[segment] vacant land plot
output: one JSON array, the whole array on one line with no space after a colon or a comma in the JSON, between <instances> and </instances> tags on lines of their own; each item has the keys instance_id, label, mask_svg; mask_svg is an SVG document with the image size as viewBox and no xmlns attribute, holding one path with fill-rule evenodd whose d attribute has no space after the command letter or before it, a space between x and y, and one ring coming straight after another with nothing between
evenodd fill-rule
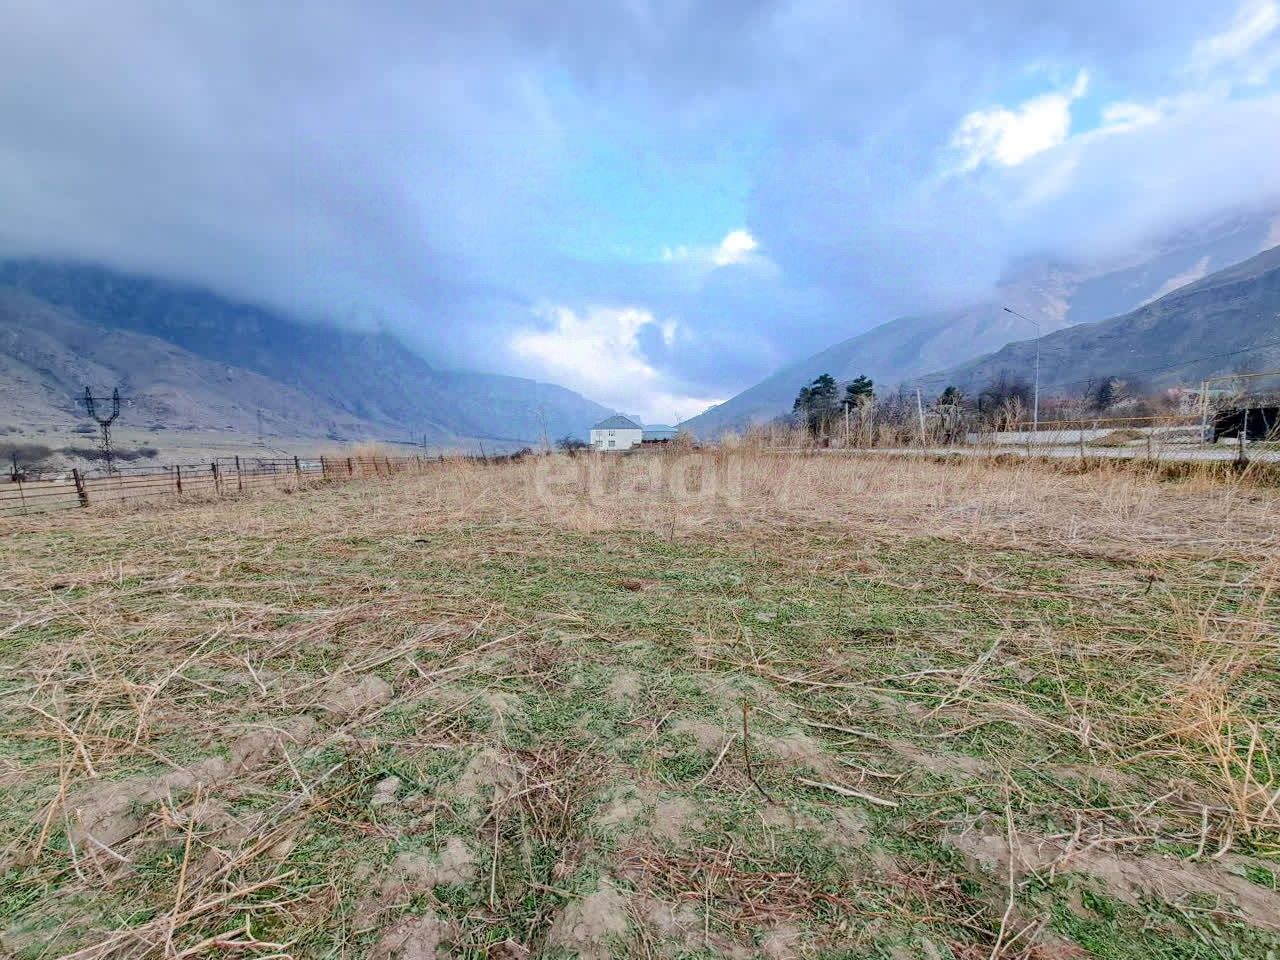
<instances>
[{"instance_id":1,"label":"vacant land plot","mask_svg":"<svg viewBox=\"0 0 1280 960\"><path fill-rule=\"evenodd\" d=\"M1280 564L1280 492L1205 480L1159 481L1127 469L1074 475L1039 465L780 457L741 452L612 460L545 458L497 467L458 465L391 486L373 481L228 501L11 521L0 534L0 954L21 957L888 957L892 958L1275 957L1280 950Z\"/></svg>"}]
</instances>

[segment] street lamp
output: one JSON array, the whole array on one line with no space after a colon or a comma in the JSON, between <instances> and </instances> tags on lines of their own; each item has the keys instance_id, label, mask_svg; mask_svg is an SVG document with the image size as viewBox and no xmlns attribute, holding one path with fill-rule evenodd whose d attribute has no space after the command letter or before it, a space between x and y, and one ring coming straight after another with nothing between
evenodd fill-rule
<instances>
[{"instance_id":1,"label":"street lamp","mask_svg":"<svg viewBox=\"0 0 1280 960\"><path fill-rule=\"evenodd\" d=\"M1033 408L1033 433L1038 433L1038 406L1040 387L1040 349L1041 327L1039 322L1005 306L1004 311L1033 324L1037 331L1035 345L1035 378Z\"/></svg>"}]
</instances>

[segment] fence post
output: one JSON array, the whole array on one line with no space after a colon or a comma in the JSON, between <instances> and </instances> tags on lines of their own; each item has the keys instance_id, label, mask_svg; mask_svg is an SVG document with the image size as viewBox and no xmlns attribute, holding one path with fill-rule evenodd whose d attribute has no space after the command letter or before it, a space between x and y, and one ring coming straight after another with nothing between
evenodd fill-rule
<instances>
[{"instance_id":1,"label":"fence post","mask_svg":"<svg viewBox=\"0 0 1280 960\"><path fill-rule=\"evenodd\" d=\"M325 457L322 454L319 459L320 459L320 463L322 475L322 479L323 478L327 479L327 465Z\"/></svg>"},{"instance_id":2,"label":"fence post","mask_svg":"<svg viewBox=\"0 0 1280 960\"><path fill-rule=\"evenodd\" d=\"M176 465L175 467L176 485L177 493L182 494L182 484L181 465Z\"/></svg>"},{"instance_id":3,"label":"fence post","mask_svg":"<svg viewBox=\"0 0 1280 960\"><path fill-rule=\"evenodd\" d=\"M295 475L300 481L301 477L301 470L299 458L296 456L294 456Z\"/></svg>"},{"instance_id":4,"label":"fence post","mask_svg":"<svg viewBox=\"0 0 1280 960\"><path fill-rule=\"evenodd\" d=\"M221 495L221 479L216 460L211 462L211 473L212 473L215 495Z\"/></svg>"},{"instance_id":5,"label":"fence post","mask_svg":"<svg viewBox=\"0 0 1280 960\"><path fill-rule=\"evenodd\" d=\"M89 505L89 500L83 478L82 474L78 468L73 468L72 472L76 490L81 506L87 508ZM19 488L21 493L21 486Z\"/></svg>"},{"instance_id":6,"label":"fence post","mask_svg":"<svg viewBox=\"0 0 1280 960\"><path fill-rule=\"evenodd\" d=\"M392 468L389 456L384 458L388 477L390 477L392 473Z\"/></svg>"},{"instance_id":7,"label":"fence post","mask_svg":"<svg viewBox=\"0 0 1280 960\"><path fill-rule=\"evenodd\" d=\"M241 464L239 455L235 455L235 461L237 484L237 488L238 492L242 492L243 490L241 470Z\"/></svg>"},{"instance_id":8,"label":"fence post","mask_svg":"<svg viewBox=\"0 0 1280 960\"><path fill-rule=\"evenodd\" d=\"M349 477L354 475L354 466L352 458L348 457L346 460L348 471Z\"/></svg>"}]
</instances>

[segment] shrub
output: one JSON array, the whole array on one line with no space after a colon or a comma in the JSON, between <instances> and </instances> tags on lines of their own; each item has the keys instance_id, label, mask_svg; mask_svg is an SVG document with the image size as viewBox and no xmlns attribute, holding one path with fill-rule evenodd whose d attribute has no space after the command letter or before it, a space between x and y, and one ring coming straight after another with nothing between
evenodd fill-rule
<instances>
[{"instance_id":1,"label":"shrub","mask_svg":"<svg viewBox=\"0 0 1280 960\"><path fill-rule=\"evenodd\" d=\"M41 444L13 442L0 443L0 466L10 465L15 457L20 466L33 466L45 460L53 453L52 449Z\"/></svg>"}]
</instances>

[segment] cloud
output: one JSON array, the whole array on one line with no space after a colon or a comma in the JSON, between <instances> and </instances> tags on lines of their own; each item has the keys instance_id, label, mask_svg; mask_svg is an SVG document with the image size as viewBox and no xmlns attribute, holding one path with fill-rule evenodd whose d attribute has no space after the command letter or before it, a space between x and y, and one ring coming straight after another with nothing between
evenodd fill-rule
<instances>
[{"instance_id":1,"label":"cloud","mask_svg":"<svg viewBox=\"0 0 1280 960\"><path fill-rule=\"evenodd\" d=\"M1081 70L1069 90L1037 96L1026 101L1014 110L1002 107L971 112L962 119L952 139L952 145L964 154L962 169L970 172L987 162L1007 166L1017 166L1032 157L1064 142L1069 135L1071 124L1071 105L1087 93L1089 79L1087 71Z\"/></svg>"},{"instance_id":2,"label":"cloud","mask_svg":"<svg viewBox=\"0 0 1280 960\"><path fill-rule=\"evenodd\" d=\"M514 333L508 345L517 356L535 362L567 385L580 390L612 407L642 416L648 423L669 420L677 411L683 419L693 415L720 400L683 393L646 358L640 338L647 327L657 331L665 345L674 346L680 326L674 319L659 320L647 310L633 307L591 307L579 311L563 305L546 305L535 311L539 326Z\"/></svg>"},{"instance_id":3,"label":"cloud","mask_svg":"<svg viewBox=\"0 0 1280 960\"><path fill-rule=\"evenodd\" d=\"M705 269L745 264L765 265L767 261L758 251L759 245L756 239L746 228L729 230L717 246L697 246L681 245L663 248L662 259L666 262L683 262Z\"/></svg>"},{"instance_id":4,"label":"cloud","mask_svg":"<svg viewBox=\"0 0 1280 960\"><path fill-rule=\"evenodd\" d=\"M736 229L728 233L714 253L713 259L716 266L723 266L746 262L756 250L758 246L756 239L746 229Z\"/></svg>"},{"instance_id":5,"label":"cloud","mask_svg":"<svg viewBox=\"0 0 1280 960\"><path fill-rule=\"evenodd\" d=\"M1155 105L1123 101L1118 101L1104 106L1102 113L1103 126L1112 131L1126 130L1159 122L1164 116L1162 109Z\"/></svg>"},{"instance_id":6,"label":"cloud","mask_svg":"<svg viewBox=\"0 0 1280 960\"><path fill-rule=\"evenodd\" d=\"M1154 18L1149 0L1089 0L1053 5L1000 0L978 6L931 0L852 5L818 0L576 0L540 5L511 0L452 5L375 2L172 5L161 0L10 4L0 36L0 255L67 256L188 279L327 321L385 325L439 364L557 378L615 406L670 418L669 404L730 395L783 363L903 314L955 306L983 296L1015 259L1097 255L1129 248L1170 225L1280 195L1280 95L1271 85L1278 60L1275 0L1247 0L1238 8L1174 0Z\"/></svg>"},{"instance_id":7,"label":"cloud","mask_svg":"<svg viewBox=\"0 0 1280 960\"><path fill-rule=\"evenodd\" d=\"M1280 27L1280 4L1274 0L1245 0L1240 7L1230 25L1220 32L1210 35L1197 44L1192 60L1193 68L1203 72L1211 70L1225 63L1237 60L1247 55Z\"/></svg>"}]
</instances>

